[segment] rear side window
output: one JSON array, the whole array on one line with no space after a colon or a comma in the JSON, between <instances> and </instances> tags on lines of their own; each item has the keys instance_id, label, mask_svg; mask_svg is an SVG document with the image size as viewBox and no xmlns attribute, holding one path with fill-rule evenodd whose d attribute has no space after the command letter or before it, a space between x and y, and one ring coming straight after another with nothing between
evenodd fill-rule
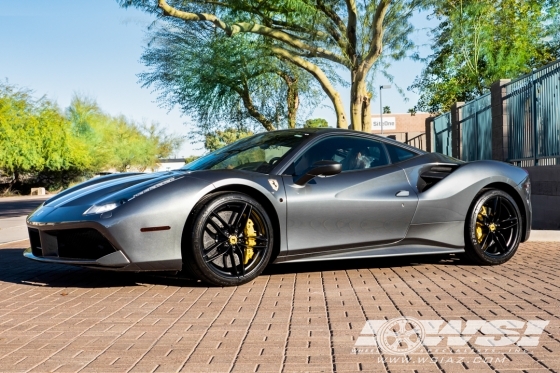
<instances>
[{"instance_id":1,"label":"rear side window","mask_svg":"<svg viewBox=\"0 0 560 373\"><path fill-rule=\"evenodd\" d=\"M389 153L392 163L396 163L404 161L417 155L417 154L413 152L394 145L385 143L386 147Z\"/></svg>"}]
</instances>

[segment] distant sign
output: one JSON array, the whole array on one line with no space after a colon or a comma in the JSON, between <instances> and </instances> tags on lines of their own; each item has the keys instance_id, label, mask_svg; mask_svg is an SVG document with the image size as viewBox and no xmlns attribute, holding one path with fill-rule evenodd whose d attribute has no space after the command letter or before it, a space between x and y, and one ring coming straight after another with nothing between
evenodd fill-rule
<instances>
[{"instance_id":1,"label":"distant sign","mask_svg":"<svg viewBox=\"0 0 560 373\"><path fill-rule=\"evenodd\" d=\"M383 130L396 130L396 119L395 117L387 116L383 116ZM381 126L380 117L373 117L372 120L372 129L375 130L381 130Z\"/></svg>"}]
</instances>

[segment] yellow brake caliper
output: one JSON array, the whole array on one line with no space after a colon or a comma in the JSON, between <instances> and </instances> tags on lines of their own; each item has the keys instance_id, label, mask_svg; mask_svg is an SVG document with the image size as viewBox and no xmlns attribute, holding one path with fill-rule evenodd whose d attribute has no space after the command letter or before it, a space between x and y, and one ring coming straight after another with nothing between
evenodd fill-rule
<instances>
[{"instance_id":1,"label":"yellow brake caliper","mask_svg":"<svg viewBox=\"0 0 560 373\"><path fill-rule=\"evenodd\" d=\"M482 222L487 214L486 207L484 206L483 205L480 211L477 216L476 229L476 236L478 243L482 243L485 234L483 230L483 226L484 226Z\"/></svg>"},{"instance_id":2,"label":"yellow brake caliper","mask_svg":"<svg viewBox=\"0 0 560 373\"><path fill-rule=\"evenodd\" d=\"M250 219L248 219L247 223L244 229L244 235L246 239L246 247L244 253L244 265L246 265L253 256L254 254L253 248L256 244L256 232L254 228L254 222Z\"/></svg>"}]
</instances>

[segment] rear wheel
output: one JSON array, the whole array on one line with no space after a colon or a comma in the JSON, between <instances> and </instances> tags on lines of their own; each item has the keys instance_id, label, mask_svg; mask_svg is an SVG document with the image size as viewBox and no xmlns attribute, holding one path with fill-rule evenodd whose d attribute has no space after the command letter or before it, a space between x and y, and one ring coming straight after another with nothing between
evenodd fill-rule
<instances>
[{"instance_id":1,"label":"rear wheel","mask_svg":"<svg viewBox=\"0 0 560 373\"><path fill-rule=\"evenodd\" d=\"M486 265L499 264L506 262L514 255L519 245L521 236L521 216L520 211L516 203L510 195L500 190L486 190L479 195L471 208L465 227L465 250L468 257L477 263Z\"/></svg>"},{"instance_id":2,"label":"rear wheel","mask_svg":"<svg viewBox=\"0 0 560 373\"><path fill-rule=\"evenodd\" d=\"M221 286L239 285L250 281L259 275L269 262L272 253L273 243L273 230L271 222L264 208L254 199L246 195L238 193L227 193L202 201L203 206L198 206L192 229L192 242L187 251L186 265L200 279L211 284Z\"/></svg>"}]
</instances>

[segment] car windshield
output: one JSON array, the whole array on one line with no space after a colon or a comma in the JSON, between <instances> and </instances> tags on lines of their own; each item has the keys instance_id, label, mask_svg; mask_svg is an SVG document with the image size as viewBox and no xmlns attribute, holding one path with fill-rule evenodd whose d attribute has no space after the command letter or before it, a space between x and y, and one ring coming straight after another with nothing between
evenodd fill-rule
<instances>
[{"instance_id":1,"label":"car windshield","mask_svg":"<svg viewBox=\"0 0 560 373\"><path fill-rule=\"evenodd\" d=\"M262 133L238 141L198 159L182 167L183 170L212 170L233 169L251 171L268 174L275 164L286 156L289 151L303 142L307 138L309 134L301 131L293 131L287 130Z\"/></svg>"}]
</instances>

